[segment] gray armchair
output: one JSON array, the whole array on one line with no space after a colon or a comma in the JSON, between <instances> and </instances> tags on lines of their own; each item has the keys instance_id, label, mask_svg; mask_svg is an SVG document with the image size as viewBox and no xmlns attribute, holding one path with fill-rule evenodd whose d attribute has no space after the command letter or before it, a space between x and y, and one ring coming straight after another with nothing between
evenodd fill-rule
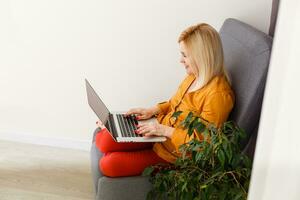
<instances>
[{"instance_id":1,"label":"gray armchair","mask_svg":"<svg viewBox=\"0 0 300 200\"><path fill-rule=\"evenodd\" d=\"M247 139L243 143L244 151L252 157L254 152L258 125L268 68L272 42L272 38L252 27L244 23L234 19L227 19L220 30L220 34L223 45L225 58L225 64L231 78L233 87L236 97L236 103L234 108L229 117L245 130L248 135ZM140 200L145 199L148 192L151 188L151 185L146 177L139 176L133 177L111 178L103 176L99 170L98 163L102 155L95 146L94 138L99 129L95 129L91 150L91 164L95 190L95 199L100 200L122 200L126 199L135 200Z\"/></svg>"}]
</instances>

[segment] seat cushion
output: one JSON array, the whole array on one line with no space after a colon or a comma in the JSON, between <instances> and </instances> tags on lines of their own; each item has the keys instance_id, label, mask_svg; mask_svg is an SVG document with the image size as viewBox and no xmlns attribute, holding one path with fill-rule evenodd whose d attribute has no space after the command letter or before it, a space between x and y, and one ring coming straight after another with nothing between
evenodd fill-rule
<instances>
[{"instance_id":1,"label":"seat cushion","mask_svg":"<svg viewBox=\"0 0 300 200\"><path fill-rule=\"evenodd\" d=\"M123 199L138 200L146 199L147 193L149 192L152 187L151 183L148 181L148 177L136 176L132 177L112 178L106 177L102 177L99 179L98 186L98 190L96 198L98 200L119 200Z\"/></svg>"}]
</instances>

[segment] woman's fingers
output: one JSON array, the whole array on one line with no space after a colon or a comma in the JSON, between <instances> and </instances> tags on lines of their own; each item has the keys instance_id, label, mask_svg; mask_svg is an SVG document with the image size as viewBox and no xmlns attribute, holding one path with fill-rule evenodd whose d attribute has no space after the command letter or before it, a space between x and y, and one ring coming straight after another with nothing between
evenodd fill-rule
<instances>
[{"instance_id":1,"label":"woman's fingers","mask_svg":"<svg viewBox=\"0 0 300 200\"><path fill-rule=\"evenodd\" d=\"M105 125L101 122L103 121L99 120L97 121L96 122L97 126L101 128L101 129L105 128Z\"/></svg>"},{"instance_id":2,"label":"woman's fingers","mask_svg":"<svg viewBox=\"0 0 300 200\"><path fill-rule=\"evenodd\" d=\"M145 137L157 136L161 136L156 132L152 132L144 134Z\"/></svg>"},{"instance_id":3,"label":"woman's fingers","mask_svg":"<svg viewBox=\"0 0 300 200\"><path fill-rule=\"evenodd\" d=\"M97 120L99 121L96 121L96 123L98 126L103 125L102 121L101 120Z\"/></svg>"},{"instance_id":4,"label":"woman's fingers","mask_svg":"<svg viewBox=\"0 0 300 200\"><path fill-rule=\"evenodd\" d=\"M130 115L134 115L132 114L136 115L137 120L141 120L148 119L152 116L151 110L144 108L135 108L131 109L123 115L126 117Z\"/></svg>"},{"instance_id":5,"label":"woman's fingers","mask_svg":"<svg viewBox=\"0 0 300 200\"><path fill-rule=\"evenodd\" d=\"M139 108L133 108L135 109L131 109L123 115L128 116L134 114L141 114L141 109Z\"/></svg>"},{"instance_id":6,"label":"woman's fingers","mask_svg":"<svg viewBox=\"0 0 300 200\"><path fill-rule=\"evenodd\" d=\"M146 130L147 132L148 126L144 125L140 125L138 129L137 128L136 133L140 134L144 134L145 132Z\"/></svg>"},{"instance_id":7,"label":"woman's fingers","mask_svg":"<svg viewBox=\"0 0 300 200\"><path fill-rule=\"evenodd\" d=\"M138 126L139 128L135 131L139 134L142 134L146 136L146 135L150 136L151 135L158 135L158 134L154 125L150 124L142 124Z\"/></svg>"},{"instance_id":8,"label":"woman's fingers","mask_svg":"<svg viewBox=\"0 0 300 200\"><path fill-rule=\"evenodd\" d=\"M131 109L124 114L126 116L133 114L134 110L132 109Z\"/></svg>"},{"instance_id":9,"label":"woman's fingers","mask_svg":"<svg viewBox=\"0 0 300 200\"><path fill-rule=\"evenodd\" d=\"M146 115L145 114L141 114L138 116L136 116L137 120L143 119L147 119Z\"/></svg>"}]
</instances>

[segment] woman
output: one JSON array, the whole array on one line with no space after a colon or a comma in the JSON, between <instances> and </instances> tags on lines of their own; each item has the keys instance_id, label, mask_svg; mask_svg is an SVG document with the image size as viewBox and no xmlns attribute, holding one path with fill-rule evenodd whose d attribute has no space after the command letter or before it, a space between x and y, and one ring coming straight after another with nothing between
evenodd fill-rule
<instances>
[{"instance_id":1,"label":"woman","mask_svg":"<svg viewBox=\"0 0 300 200\"><path fill-rule=\"evenodd\" d=\"M176 158L180 156L179 146L189 141L194 138L203 139L201 133L194 132L192 136L188 137L187 130L182 129L179 125L182 120L185 119L190 111L195 115L219 127L225 122L234 105L234 94L230 86L230 82L224 67L224 59L221 41L218 32L208 24L203 23L190 27L182 32L178 40L182 56L180 62L184 65L187 75L180 85L175 95L168 101L160 103L153 107L149 108L135 108L130 110L125 114L126 116L134 114L137 116L138 120L151 118L155 116L160 124L145 124L137 127L136 133L146 136L164 136L168 139L164 142L152 144L150 143L118 143L114 142L100 121L99 126L103 128L96 138L96 146L105 154L100 161L100 169L104 175L112 177L140 175L147 166L159 163L174 163ZM183 111L176 121L172 116L175 111Z\"/></svg>"}]
</instances>

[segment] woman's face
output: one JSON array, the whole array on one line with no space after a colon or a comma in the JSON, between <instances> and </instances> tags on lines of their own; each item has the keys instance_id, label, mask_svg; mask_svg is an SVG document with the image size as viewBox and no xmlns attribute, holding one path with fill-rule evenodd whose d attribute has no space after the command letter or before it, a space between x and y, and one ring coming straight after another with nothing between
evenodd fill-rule
<instances>
[{"instance_id":1,"label":"woman's face","mask_svg":"<svg viewBox=\"0 0 300 200\"><path fill-rule=\"evenodd\" d=\"M187 49L184 42L182 41L179 43L181 55L180 62L181 63L183 64L185 68L188 75L190 75L194 74L192 66L194 65L194 64L193 60L189 54L188 55Z\"/></svg>"}]
</instances>

